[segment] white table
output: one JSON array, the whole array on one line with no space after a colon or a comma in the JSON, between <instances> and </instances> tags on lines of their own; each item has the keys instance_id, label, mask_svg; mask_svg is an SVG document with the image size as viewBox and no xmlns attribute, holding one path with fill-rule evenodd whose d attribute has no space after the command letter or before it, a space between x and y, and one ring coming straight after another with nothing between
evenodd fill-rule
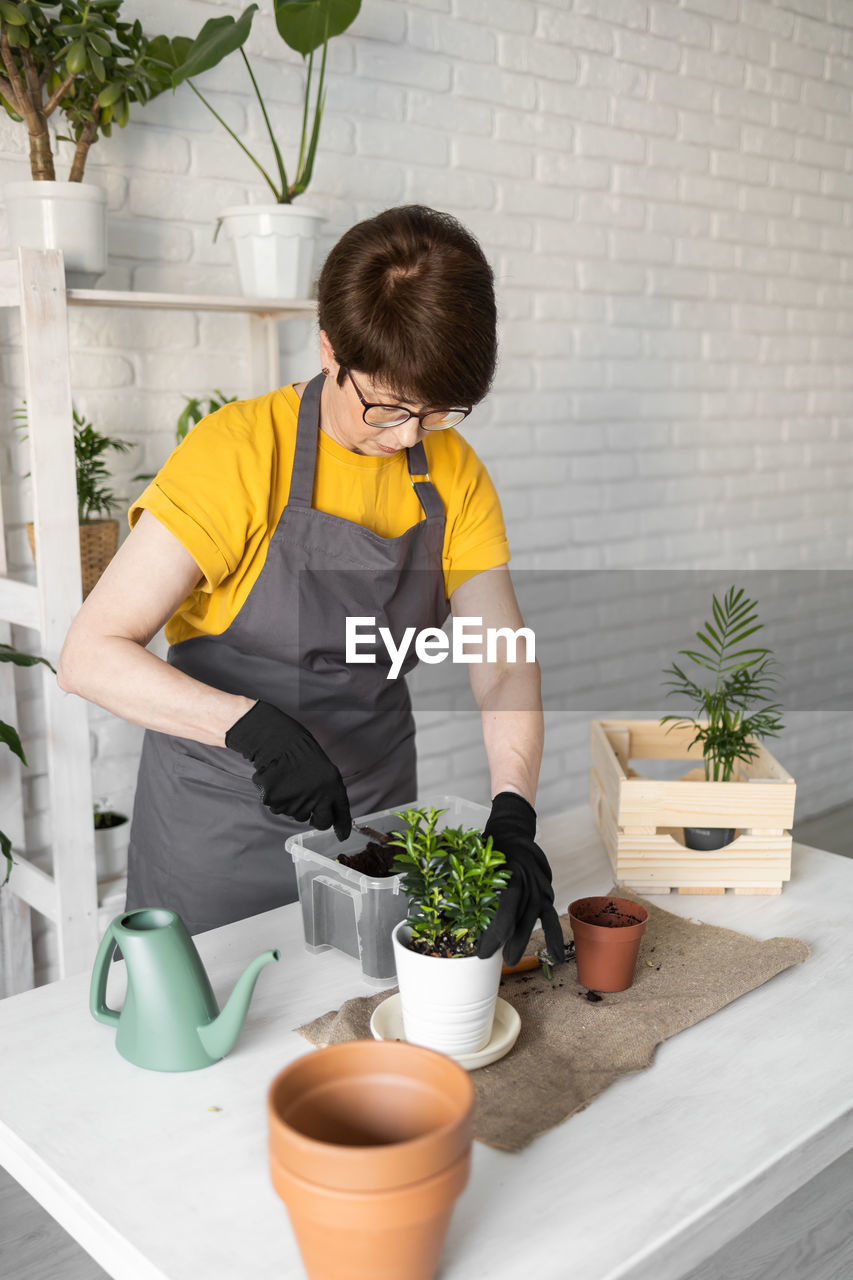
<instances>
[{"instance_id":1,"label":"white table","mask_svg":"<svg viewBox=\"0 0 853 1280\"><path fill-rule=\"evenodd\" d=\"M652 1069L620 1081L582 1112L514 1156L475 1143L472 1179L456 1208L444 1253L441 1280L528 1276L545 1280L677 1280L853 1147L853 1029L850 994L853 983L853 860L795 845L793 880L780 897L677 897L656 899L666 909L762 937L797 935L810 945L813 957L661 1046ZM304 1276L284 1208L270 1187L266 1164L265 1091L276 1070L310 1048L292 1029L356 994L368 994L357 963L333 951L311 957L304 949L296 904L203 935L196 940L221 1004L250 958L269 947L281 948L281 962L262 971L241 1038L228 1058L203 1071L165 1075L135 1068L115 1053L112 1031L89 1017L87 976L78 976L0 1002L0 1163L118 1280L300 1280ZM605 854L585 806L543 824L542 841L553 863L560 911L573 897L607 890L612 883ZM123 965L111 976L110 1003L117 1003ZM14 1276L14 1259L6 1259L2 1274Z\"/></svg>"}]
</instances>

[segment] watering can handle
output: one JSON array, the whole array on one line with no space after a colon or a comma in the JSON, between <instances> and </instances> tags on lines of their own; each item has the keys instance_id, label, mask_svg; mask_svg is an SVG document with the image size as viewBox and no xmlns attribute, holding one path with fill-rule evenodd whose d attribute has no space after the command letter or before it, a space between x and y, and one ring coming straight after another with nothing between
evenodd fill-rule
<instances>
[{"instance_id":1,"label":"watering can handle","mask_svg":"<svg viewBox=\"0 0 853 1280\"><path fill-rule=\"evenodd\" d=\"M108 1025L117 1026L119 1022L120 1012L106 1007L106 989L110 963L117 946L111 922L102 940L96 958L90 986L90 1011L95 1019Z\"/></svg>"}]
</instances>

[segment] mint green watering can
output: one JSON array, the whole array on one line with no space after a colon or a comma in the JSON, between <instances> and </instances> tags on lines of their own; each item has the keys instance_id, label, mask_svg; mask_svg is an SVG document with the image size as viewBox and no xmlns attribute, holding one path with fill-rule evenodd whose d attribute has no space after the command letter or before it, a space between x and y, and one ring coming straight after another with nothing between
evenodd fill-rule
<instances>
[{"instance_id":1,"label":"mint green watering can","mask_svg":"<svg viewBox=\"0 0 853 1280\"><path fill-rule=\"evenodd\" d=\"M240 1033L259 972L265 965L280 958L279 950L270 950L257 957L240 977L221 1014L200 956L180 916L162 908L145 908L122 914L112 921L98 949L90 986L90 1011L98 1021L117 1027L116 1046L120 1054L137 1066L159 1071L186 1071L208 1066L228 1054ZM127 992L122 1010L109 1009L105 1003L107 980L111 960L116 948L120 948L127 970Z\"/></svg>"}]
</instances>

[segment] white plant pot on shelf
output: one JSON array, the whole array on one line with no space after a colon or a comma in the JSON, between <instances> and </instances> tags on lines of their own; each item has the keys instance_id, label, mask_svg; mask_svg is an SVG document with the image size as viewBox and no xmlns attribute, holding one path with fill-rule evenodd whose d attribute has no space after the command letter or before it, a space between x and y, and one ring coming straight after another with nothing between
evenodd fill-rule
<instances>
[{"instance_id":1,"label":"white plant pot on shelf","mask_svg":"<svg viewBox=\"0 0 853 1280\"><path fill-rule=\"evenodd\" d=\"M100 881L124 874L127 869L127 858L130 828L130 823L126 817L121 823L111 827L95 828L95 853L97 877Z\"/></svg>"},{"instance_id":2,"label":"white plant pot on shelf","mask_svg":"<svg viewBox=\"0 0 853 1280\"><path fill-rule=\"evenodd\" d=\"M487 960L476 956L445 958L423 955L411 950L406 944L410 934L405 922L401 922L392 933L404 1031L407 1041L454 1056L476 1053L490 1041L502 967L502 954L500 949Z\"/></svg>"},{"instance_id":3,"label":"white plant pot on shelf","mask_svg":"<svg viewBox=\"0 0 853 1280\"><path fill-rule=\"evenodd\" d=\"M221 224L231 244L242 292L246 298L306 299L311 291L317 238L320 226L326 219L315 211L287 204L233 206L226 209L218 216L217 225Z\"/></svg>"},{"instance_id":4,"label":"white plant pot on shelf","mask_svg":"<svg viewBox=\"0 0 853 1280\"><path fill-rule=\"evenodd\" d=\"M107 268L106 223L106 191L95 184L60 181L31 181L6 183L4 187L10 242L14 252L20 247L40 249L59 249L63 252L67 287L72 288L92 288Z\"/></svg>"}]
</instances>

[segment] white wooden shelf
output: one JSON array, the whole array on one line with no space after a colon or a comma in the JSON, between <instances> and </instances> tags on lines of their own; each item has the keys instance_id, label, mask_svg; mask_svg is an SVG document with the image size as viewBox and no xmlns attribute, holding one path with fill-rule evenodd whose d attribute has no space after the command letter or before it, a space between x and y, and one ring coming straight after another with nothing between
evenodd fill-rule
<instances>
[{"instance_id":1,"label":"white wooden shelf","mask_svg":"<svg viewBox=\"0 0 853 1280\"><path fill-rule=\"evenodd\" d=\"M20 309L34 512L37 577L35 586L8 578L4 538L0 537L0 641L9 641L11 624L38 632L38 653L56 663L66 633L82 602L80 559L68 549L78 547L68 315L68 306L174 310L244 314L247 327L247 395L260 395L280 385L278 321L315 318L315 301L67 288L61 251L18 249L17 258L0 260L0 307ZM26 951L22 938L4 941L4 929L29 930L29 917L22 904L40 911L56 925L61 977L90 968L104 922L99 910L92 816L92 785L87 705L82 699L61 693L49 669L41 667L46 719L47 769L52 821L52 876L23 855L24 828L20 773L10 751L0 755L0 782L3 792L3 826L12 839L17 856L12 878L0 897L0 996L32 986L32 966L7 960ZM17 724L12 667L0 666L0 717ZM5 529L0 492L0 531Z\"/></svg>"},{"instance_id":2,"label":"white wooden shelf","mask_svg":"<svg viewBox=\"0 0 853 1280\"><path fill-rule=\"evenodd\" d=\"M316 310L316 302L312 300L253 299L224 295L189 295L165 293L91 289L69 289L66 296L69 305L93 307L129 307L138 309L189 310L197 311L241 313L275 317L281 319L312 318Z\"/></svg>"}]
</instances>

